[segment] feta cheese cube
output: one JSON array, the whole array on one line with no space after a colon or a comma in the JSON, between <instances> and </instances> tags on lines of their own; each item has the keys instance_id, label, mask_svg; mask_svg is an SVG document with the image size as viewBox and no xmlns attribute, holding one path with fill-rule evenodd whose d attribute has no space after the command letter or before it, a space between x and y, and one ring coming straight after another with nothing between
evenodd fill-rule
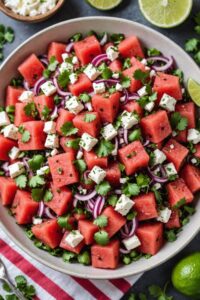
<instances>
[{"instance_id":1,"label":"feta cheese cube","mask_svg":"<svg viewBox=\"0 0 200 300\"><path fill-rule=\"evenodd\" d=\"M169 163L165 165L164 164L164 168L166 173L168 177L174 175L178 174L177 173L177 171L173 163Z\"/></svg>"},{"instance_id":2,"label":"feta cheese cube","mask_svg":"<svg viewBox=\"0 0 200 300\"><path fill-rule=\"evenodd\" d=\"M91 151L94 146L98 143L98 140L87 133L84 133L81 138L79 145L85 150L89 152L90 151Z\"/></svg>"},{"instance_id":3,"label":"feta cheese cube","mask_svg":"<svg viewBox=\"0 0 200 300\"><path fill-rule=\"evenodd\" d=\"M56 122L50 121L46 122L45 121L44 129L43 131L48 134L55 134L56 132Z\"/></svg>"},{"instance_id":4,"label":"feta cheese cube","mask_svg":"<svg viewBox=\"0 0 200 300\"><path fill-rule=\"evenodd\" d=\"M59 72L62 73L66 71L68 71L72 72L73 70L73 64L67 62L63 62L60 66L59 68Z\"/></svg>"},{"instance_id":5,"label":"feta cheese cube","mask_svg":"<svg viewBox=\"0 0 200 300\"><path fill-rule=\"evenodd\" d=\"M120 178L120 182L121 184L125 184L126 183L128 179L126 178Z\"/></svg>"},{"instance_id":6,"label":"feta cheese cube","mask_svg":"<svg viewBox=\"0 0 200 300\"><path fill-rule=\"evenodd\" d=\"M84 109L84 108L83 104L79 101L78 102L78 98L75 96L72 97L68 100L66 102L66 108L71 112L75 114L77 114Z\"/></svg>"},{"instance_id":7,"label":"feta cheese cube","mask_svg":"<svg viewBox=\"0 0 200 300\"><path fill-rule=\"evenodd\" d=\"M115 210L123 216L127 215L130 210L133 206L134 205L134 201L133 201L128 197L126 195L122 194L118 200L115 207Z\"/></svg>"},{"instance_id":8,"label":"feta cheese cube","mask_svg":"<svg viewBox=\"0 0 200 300\"><path fill-rule=\"evenodd\" d=\"M6 112L5 111L1 111L3 112L0 112L0 127L3 126L9 125L10 123L9 117L8 116Z\"/></svg>"},{"instance_id":9,"label":"feta cheese cube","mask_svg":"<svg viewBox=\"0 0 200 300\"><path fill-rule=\"evenodd\" d=\"M57 149L53 149L50 154L52 156L54 156L58 154L59 152Z\"/></svg>"},{"instance_id":10,"label":"feta cheese cube","mask_svg":"<svg viewBox=\"0 0 200 300\"><path fill-rule=\"evenodd\" d=\"M131 250L136 248L140 246L141 244L141 243L139 239L136 235L134 235L129 238L122 240L122 242L126 248L127 250Z\"/></svg>"},{"instance_id":11,"label":"feta cheese cube","mask_svg":"<svg viewBox=\"0 0 200 300\"><path fill-rule=\"evenodd\" d=\"M146 59L142 59L141 62L143 65L147 65L147 60Z\"/></svg>"},{"instance_id":12,"label":"feta cheese cube","mask_svg":"<svg viewBox=\"0 0 200 300\"><path fill-rule=\"evenodd\" d=\"M132 112L125 111L122 113L122 117L121 119L122 125L125 129L129 129L140 122L138 120Z\"/></svg>"},{"instance_id":13,"label":"feta cheese cube","mask_svg":"<svg viewBox=\"0 0 200 300\"><path fill-rule=\"evenodd\" d=\"M97 184L98 184L103 181L106 175L106 171L105 171L101 168L98 166L94 166L90 172L88 176L91 179Z\"/></svg>"},{"instance_id":14,"label":"feta cheese cube","mask_svg":"<svg viewBox=\"0 0 200 300\"><path fill-rule=\"evenodd\" d=\"M161 164L166 160L166 155L161 150L157 149L153 151L154 155L154 165Z\"/></svg>"},{"instance_id":15,"label":"feta cheese cube","mask_svg":"<svg viewBox=\"0 0 200 300\"><path fill-rule=\"evenodd\" d=\"M78 65L79 61L77 57L78 56L73 56L72 60L72 64L76 65L77 63Z\"/></svg>"},{"instance_id":16,"label":"feta cheese cube","mask_svg":"<svg viewBox=\"0 0 200 300\"><path fill-rule=\"evenodd\" d=\"M162 187L160 183L156 183L152 186L157 190L158 190Z\"/></svg>"},{"instance_id":17,"label":"feta cheese cube","mask_svg":"<svg viewBox=\"0 0 200 300\"><path fill-rule=\"evenodd\" d=\"M150 74L150 78L157 76L156 75L156 71L155 70L151 70L149 76Z\"/></svg>"},{"instance_id":18,"label":"feta cheese cube","mask_svg":"<svg viewBox=\"0 0 200 300\"><path fill-rule=\"evenodd\" d=\"M32 220L34 225L37 225L42 223L43 222L41 218L37 217L33 217L33 219Z\"/></svg>"},{"instance_id":19,"label":"feta cheese cube","mask_svg":"<svg viewBox=\"0 0 200 300\"><path fill-rule=\"evenodd\" d=\"M32 102L34 97L34 93L31 91L24 91L20 96L18 99L19 101L24 102Z\"/></svg>"},{"instance_id":20,"label":"feta cheese cube","mask_svg":"<svg viewBox=\"0 0 200 300\"><path fill-rule=\"evenodd\" d=\"M113 46L111 46L107 48L106 51L107 56L109 60L113 61L118 58L119 54L119 52L117 48Z\"/></svg>"},{"instance_id":21,"label":"feta cheese cube","mask_svg":"<svg viewBox=\"0 0 200 300\"><path fill-rule=\"evenodd\" d=\"M146 96L148 94L146 88L146 86L143 86L142 88L137 91L138 95L141 97Z\"/></svg>"},{"instance_id":22,"label":"feta cheese cube","mask_svg":"<svg viewBox=\"0 0 200 300\"><path fill-rule=\"evenodd\" d=\"M147 103L144 107L145 110L149 112L150 112L154 109L155 105L155 102L151 101L152 102Z\"/></svg>"},{"instance_id":23,"label":"feta cheese cube","mask_svg":"<svg viewBox=\"0 0 200 300\"><path fill-rule=\"evenodd\" d=\"M176 99L175 99L169 95L165 93L165 95L164 93L160 101L159 106L171 112L175 111Z\"/></svg>"},{"instance_id":24,"label":"feta cheese cube","mask_svg":"<svg viewBox=\"0 0 200 300\"><path fill-rule=\"evenodd\" d=\"M69 76L69 77L71 84L75 84L78 80L78 75L75 73L71 73Z\"/></svg>"},{"instance_id":25,"label":"feta cheese cube","mask_svg":"<svg viewBox=\"0 0 200 300\"><path fill-rule=\"evenodd\" d=\"M9 125L8 125L5 127L4 127L2 131L4 135L4 137L9 138L15 140L19 139L18 138L18 129L15 125L11 124Z\"/></svg>"},{"instance_id":26,"label":"feta cheese cube","mask_svg":"<svg viewBox=\"0 0 200 300\"><path fill-rule=\"evenodd\" d=\"M200 132L197 130L193 128L188 130L187 141L192 143L194 144L198 144L200 141Z\"/></svg>"},{"instance_id":27,"label":"feta cheese cube","mask_svg":"<svg viewBox=\"0 0 200 300\"><path fill-rule=\"evenodd\" d=\"M45 147L48 148L52 149L60 147L59 146L59 139L57 135L55 134L51 134L47 135L47 137L45 143Z\"/></svg>"},{"instance_id":28,"label":"feta cheese cube","mask_svg":"<svg viewBox=\"0 0 200 300\"><path fill-rule=\"evenodd\" d=\"M84 72L91 81L93 81L102 73L98 71L98 69L91 64L90 64L85 68Z\"/></svg>"},{"instance_id":29,"label":"feta cheese cube","mask_svg":"<svg viewBox=\"0 0 200 300\"><path fill-rule=\"evenodd\" d=\"M50 170L49 167L50 166L46 166L42 167L38 170L37 170L36 174L37 172L37 175L42 176L48 174Z\"/></svg>"},{"instance_id":30,"label":"feta cheese cube","mask_svg":"<svg viewBox=\"0 0 200 300\"><path fill-rule=\"evenodd\" d=\"M9 165L8 168L10 175L11 178L14 178L20 175L25 172L24 164L21 162L16 162L16 163Z\"/></svg>"},{"instance_id":31,"label":"feta cheese cube","mask_svg":"<svg viewBox=\"0 0 200 300\"><path fill-rule=\"evenodd\" d=\"M79 230L73 230L66 236L65 240L67 244L73 248L75 248L84 238L82 234L81 234Z\"/></svg>"},{"instance_id":32,"label":"feta cheese cube","mask_svg":"<svg viewBox=\"0 0 200 300\"><path fill-rule=\"evenodd\" d=\"M117 79L119 79L120 75L120 74L116 72L112 74L112 78Z\"/></svg>"},{"instance_id":33,"label":"feta cheese cube","mask_svg":"<svg viewBox=\"0 0 200 300\"><path fill-rule=\"evenodd\" d=\"M95 94L101 94L105 92L106 90L105 83L104 82L96 83L94 81L93 86L93 87Z\"/></svg>"},{"instance_id":34,"label":"feta cheese cube","mask_svg":"<svg viewBox=\"0 0 200 300\"><path fill-rule=\"evenodd\" d=\"M105 126L102 130L102 134L105 139L106 140L108 141L113 139L113 138L117 136L117 131L112 124L109 124Z\"/></svg>"},{"instance_id":35,"label":"feta cheese cube","mask_svg":"<svg viewBox=\"0 0 200 300\"><path fill-rule=\"evenodd\" d=\"M13 160L17 159L18 158L20 153L20 149L14 146L10 151L9 154L10 159Z\"/></svg>"},{"instance_id":36,"label":"feta cheese cube","mask_svg":"<svg viewBox=\"0 0 200 300\"><path fill-rule=\"evenodd\" d=\"M69 54L68 53L64 53L60 56L62 56L62 60L65 61L68 57L69 59Z\"/></svg>"},{"instance_id":37,"label":"feta cheese cube","mask_svg":"<svg viewBox=\"0 0 200 300\"><path fill-rule=\"evenodd\" d=\"M122 91L123 90L123 86L119 83L117 83L115 87L116 89L116 91Z\"/></svg>"},{"instance_id":38,"label":"feta cheese cube","mask_svg":"<svg viewBox=\"0 0 200 300\"><path fill-rule=\"evenodd\" d=\"M163 223L167 223L169 220L171 216L172 212L168 207L165 208L159 211L159 217L158 215L157 220Z\"/></svg>"},{"instance_id":39,"label":"feta cheese cube","mask_svg":"<svg viewBox=\"0 0 200 300\"><path fill-rule=\"evenodd\" d=\"M46 96L50 96L56 93L57 90L53 83L50 81L46 81L45 83L41 85L41 89L42 91L45 95Z\"/></svg>"}]
</instances>

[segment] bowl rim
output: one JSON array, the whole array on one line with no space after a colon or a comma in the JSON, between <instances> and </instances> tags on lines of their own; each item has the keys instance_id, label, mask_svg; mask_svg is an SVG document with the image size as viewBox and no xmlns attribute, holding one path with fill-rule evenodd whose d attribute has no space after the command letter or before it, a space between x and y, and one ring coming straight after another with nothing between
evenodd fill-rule
<instances>
[{"instance_id":1,"label":"bowl rim","mask_svg":"<svg viewBox=\"0 0 200 300\"><path fill-rule=\"evenodd\" d=\"M111 274L113 273L102 275L103 274L98 275L90 274L92 275L87 275L79 273L77 275L77 271L73 271L65 269L45 260L30 250L19 241L6 227L0 220L0 226L12 241L22 250L36 260L50 268L65 274L81 278L94 279L100 280L105 279L118 279L122 277L126 277L135 275L140 274L156 267L164 263L181 251L198 233L200 230L200 222L198 227L193 231L186 241L183 241L180 247L176 247L174 252L164 258L160 258L156 264L152 265L147 265L145 269L143 268L137 271L137 273L134 269L127 271L125 275L120 275L120 270L119 268L119 274L115 275ZM123 22L129 25L134 25L148 32L164 39L175 47L178 51L183 53L188 58L188 62L192 64L192 67L196 69L196 72L200 73L199 68L189 55L177 44L172 40L161 33L145 25L129 20L122 18L102 16L91 16L87 17L82 17L63 21L56 24L50 26L36 33L27 39L22 43L13 51L9 55L5 60L0 67L0 73L4 67L6 67L7 62L23 47L29 42L52 29L68 24L73 23L85 21L90 21L103 20L112 22Z\"/></svg>"}]
</instances>

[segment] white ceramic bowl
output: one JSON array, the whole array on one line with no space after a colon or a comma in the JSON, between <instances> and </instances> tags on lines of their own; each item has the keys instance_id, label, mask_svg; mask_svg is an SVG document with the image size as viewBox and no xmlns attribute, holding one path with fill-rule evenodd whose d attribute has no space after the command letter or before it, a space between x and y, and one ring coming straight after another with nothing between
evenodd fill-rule
<instances>
[{"instance_id":1,"label":"white ceramic bowl","mask_svg":"<svg viewBox=\"0 0 200 300\"><path fill-rule=\"evenodd\" d=\"M179 66L183 71L185 75L185 79L191 77L199 81L200 75L200 70L190 57L178 46L173 42L163 35L151 29L139 24L127 20L107 17L87 17L63 22L48 28L38 33L26 41L13 52L6 60L3 64L0 71L1 84L0 97L2 102L5 95L5 88L9 83L11 78L16 75L16 71L19 64L31 53L41 54L46 52L48 44L52 41L61 41L66 42L69 37L78 32L88 32L90 29L101 32L106 31L116 33L123 33L127 35L133 34L138 36L143 44L148 47L154 47L159 49L166 55L173 55ZM69 264L65 263L60 259L52 256L41 250L36 248L30 240L25 235L21 228L15 224L15 219L7 214L7 210L0 205L0 223L2 228L13 241L32 257L51 268L61 272L79 277L97 279L109 279L120 278L143 272L153 268L164 262L177 253L190 242L192 238L196 235L200 228L200 202L196 204L197 210L196 214L192 217L190 223L186 225L176 241L172 243L167 243L158 254L147 260L143 259L126 266L122 266L115 270L110 270L96 269L78 264Z\"/></svg>"}]
</instances>

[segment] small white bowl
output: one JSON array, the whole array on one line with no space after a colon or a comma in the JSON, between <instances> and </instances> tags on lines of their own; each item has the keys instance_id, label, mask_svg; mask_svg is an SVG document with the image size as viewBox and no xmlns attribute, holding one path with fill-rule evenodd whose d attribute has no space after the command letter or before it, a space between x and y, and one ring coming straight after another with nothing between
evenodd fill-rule
<instances>
[{"instance_id":1,"label":"small white bowl","mask_svg":"<svg viewBox=\"0 0 200 300\"><path fill-rule=\"evenodd\" d=\"M42 54L46 52L48 44L52 41L59 41L66 42L69 37L78 32L86 33L92 29L96 31L103 32L123 33L129 35L133 34L138 36L143 44L147 47L153 47L159 49L167 56L172 55L175 59L179 68L183 70L186 80L191 77L199 82L200 76L200 69L194 62L180 47L163 35L149 28L134 22L122 19L106 17L86 17L63 22L50 27L38 33L26 41L15 50L6 60L1 67L0 72L1 83L0 98L2 102L5 97L5 89L12 77L17 76L17 66L31 53ZM56 258L41 250L36 248L30 240L25 235L23 231L15 222L14 218L7 214L7 210L0 205L0 223L2 228L13 241L27 253L34 258L53 269L71 275L84 278L99 279L109 279L120 278L144 272L157 266L164 262L176 254L191 241L193 237L197 234L200 229L200 202L196 202L197 211L191 218L190 223L186 225L176 241L172 243L168 243L162 248L158 254L149 259L142 259L129 265L121 266L115 270L110 270L96 269L89 266L85 266L78 264L68 264L63 262L62 259Z\"/></svg>"}]
</instances>

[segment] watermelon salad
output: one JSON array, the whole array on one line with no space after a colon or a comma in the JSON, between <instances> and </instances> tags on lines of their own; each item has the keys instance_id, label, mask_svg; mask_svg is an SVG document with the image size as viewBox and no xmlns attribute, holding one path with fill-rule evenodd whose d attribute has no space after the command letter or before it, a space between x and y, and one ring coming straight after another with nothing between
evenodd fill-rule
<instances>
[{"instance_id":1,"label":"watermelon salad","mask_svg":"<svg viewBox=\"0 0 200 300\"><path fill-rule=\"evenodd\" d=\"M53 42L48 46L47 53L40 56L31 53L18 67L19 77L13 78L5 93L5 107L0 108L0 191L2 205L7 206L9 211L35 245L53 255L62 257L65 262L77 262L97 268L115 269L121 264L128 264L141 258L148 258L155 254L168 242L174 241L195 210L194 194L200 190L200 129L196 115L197 108L188 96L183 84L183 72L177 68L174 58L165 56L156 48L144 49L135 35L126 37L122 34L114 34L90 32L86 35L76 34L65 43Z\"/></svg>"}]
</instances>

